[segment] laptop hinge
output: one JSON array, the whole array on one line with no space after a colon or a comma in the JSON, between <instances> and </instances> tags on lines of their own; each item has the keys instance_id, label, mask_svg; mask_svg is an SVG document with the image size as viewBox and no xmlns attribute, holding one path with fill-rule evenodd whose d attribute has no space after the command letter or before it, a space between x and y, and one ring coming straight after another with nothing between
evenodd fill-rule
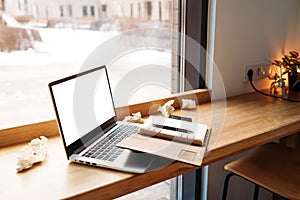
<instances>
[{"instance_id":1,"label":"laptop hinge","mask_svg":"<svg viewBox=\"0 0 300 200\"><path fill-rule=\"evenodd\" d=\"M85 146L82 146L73 152L74 154L78 154L86 148Z\"/></svg>"}]
</instances>

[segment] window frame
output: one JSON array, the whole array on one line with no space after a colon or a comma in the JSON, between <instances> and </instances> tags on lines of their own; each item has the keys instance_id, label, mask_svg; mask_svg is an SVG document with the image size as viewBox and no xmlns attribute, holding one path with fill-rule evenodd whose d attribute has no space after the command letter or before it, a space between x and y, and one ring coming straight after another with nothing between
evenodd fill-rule
<instances>
[{"instance_id":1,"label":"window frame","mask_svg":"<svg viewBox=\"0 0 300 200\"><path fill-rule=\"evenodd\" d=\"M193 48L186 38L184 44L185 53L184 57L192 60L196 60L198 66L194 66L189 62L185 59L184 62L184 66L185 70L183 76L188 81L184 83L183 91L186 91L195 89L206 88L206 83L205 85L206 77L206 60L207 40L207 36L208 8L209 0L186 0L185 11L181 10L181 13L185 12L186 15L184 25L186 26L180 29L185 31L183 34L200 44L201 48L196 50L201 50L195 53ZM191 52L187 50L192 49ZM200 54L199 60L197 59ZM201 10L201 12L198 11Z\"/></svg>"},{"instance_id":2,"label":"window frame","mask_svg":"<svg viewBox=\"0 0 300 200\"><path fill-rule=\"evenodd\" d=\"M206 83L206 57L208 29L208 18L209 0L178 0L178 2L182 5L178 6L179 12L179 30L181 34L179 42L178 71L182 78L178 82L178 88L180 92L188 91L196 89L202 89L207 88ZM175 178L173 182L174 187L172 188L171 193L175 194L175 199L200 199L206 189L206 180L207 168L201 169L201 168ZM201 47L196 49L196 54L193 44L195 40ZM189 60L195 61L193 64L187 61ZM192 65L197 62L197 67ZM193 39L192 43L188 38ZM191 187L192 184L195 187Z\"/></svg>"}]
</instances>

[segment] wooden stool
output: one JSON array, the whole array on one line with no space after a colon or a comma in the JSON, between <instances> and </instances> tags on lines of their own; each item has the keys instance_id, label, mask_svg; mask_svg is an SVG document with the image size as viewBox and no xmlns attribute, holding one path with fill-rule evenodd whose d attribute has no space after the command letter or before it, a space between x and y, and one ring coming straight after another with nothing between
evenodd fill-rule
<instances>
[{"instance_id":1,"label":"wooden stool","mask_svg":"<svg viewBox=\"0 0 300 200\"><path fill-rule=\"evenodd\" d=\"M226 176L224 184L223 195L222 199L225 200L227 195L227 191L230 178L234 175L237 175L245 179L254 183L255 185L254 199L258 199L259 187L262 187L285 198L290 199L300 199L300 154L294 150L281 144L275 143L271 143L267 144L260 147L252 153L249 154L224 166L225 169L232 172Z\"/></svg>"}]
</instances>

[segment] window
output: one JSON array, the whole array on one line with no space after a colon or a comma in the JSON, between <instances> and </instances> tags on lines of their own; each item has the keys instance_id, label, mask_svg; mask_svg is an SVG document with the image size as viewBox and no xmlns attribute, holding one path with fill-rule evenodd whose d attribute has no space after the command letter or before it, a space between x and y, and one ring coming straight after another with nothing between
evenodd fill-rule
<instances>
[{"instance_id":1,"label":"window","mask_svg":"<svg viewBox=\"0 0 300 200\"><path fill-rule=\"evenodd\" d=\"M105 4L101 6L101 10L99 11L100 15L102 18L106 18L107 16L107 12L106 14L107 10L107 5Z\"/></svg>"},{"instance_id":2,"label":"window","mask_svg":"<svg viewBox=\"0 0 300 200\"><path fill-rule=\"evenodd\" d=\"M83 6L82 9L82 15L84 16L88 16L88 13L87 6Z\"/></svg>"},{"instance_id":3,"label":"window","mask_svg":"<svg viewBox=\"0 0 300 200\"><path fill-rule=\"evenodd\" d=\"M103 4L105 5L102 5L102 12L106 12L107 10L107 5Z\"/></svg>"},{"instance_id":4,"label":"window","mask_svg":"<svg viewBox=\"0 0 300 200\"><path fill-rule=\"evenodd\" d=\"M159 2L159 21L162 21L162 13L161 2Z\"/></svg>"},{"instance_id":5,"label":"window","mask_svg":"<svg viewBox=\"0 0 300 200\"><path fill-rule=\"evenodd\" d=\"M138 6L138 16L141 17L141 3L139 1Z\"/></svg>"},{"instance_id":6,"label":"window","mask_svg":"<svg viewBox=\"0 0 300 200\"><path fill-rule=\"evenodd\" d=\"M147 18L150 19L152 15L152 2L151 1L147 1L146 3L145 1L146 9Z\"/></svg>"},{"instance_id":7,"label":"window","mask_svg":"<svg viewBox=\"0 0 300 200\"><path fill-rule=\"evenodd\" d=\"M22 8L20 0L18 0L18 8L21 12ZM3 5L4 1L2 0L1 3ZM3 6L0 7L2 8ZM2 10L2 9L1 9L1 10Z\"/></svg>"},{"instance_id":8,"label":"window","mask_svg":"<svg viewBox=\"0 0 300 200\"><path fill-rule=\"evenodd\" d=\"M70 3L68 6L69 14L69 16L72 17L73 15L72 5Z\"/></svg>"},{"instance_id":9,"label":"window","mask_svg":"<svg viewBox=\"0 0 300 200\"><path fill-rule=\"evenodd\" d=\"M91 16L95 16L95 7L94 6L90 6L90 14Z\"/></svg>"},{"instance_id":10,"label":"window","mask_svg":"<svg viewBox=\"0 0 300 200\"><path fill-rule=\"evenodd\" d=\"M62 4L60 7L60 17L63 17L64 15L64 6Z\"/></svg>"}]
</instances>

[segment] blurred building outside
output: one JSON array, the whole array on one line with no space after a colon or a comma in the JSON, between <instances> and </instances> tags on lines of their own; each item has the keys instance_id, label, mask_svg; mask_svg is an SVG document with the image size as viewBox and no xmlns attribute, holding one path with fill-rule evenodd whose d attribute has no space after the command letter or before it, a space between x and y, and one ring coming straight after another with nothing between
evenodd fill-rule
<instances>
[{"instance_id":1,"label":"blurred building outside","mask_svg":"<svg viewBox=\"0 0 300 200\"><path fill-rule=\"evenodd\" d=\"M50 1L44 0L8 0L10 1L1 0L2 5L1 6L2 10L17 18L21 22L29 22L29 24L40 27L65 27L109 30L111 28L117 28L121 31L137 27L144 23L154 23L158 26L169 26L172 18L172 0L71 0L54 0Z\"/></svg>"},{"instance_id":2,"label":"blurred building outside","mask_svg":"<svg viewBox=\"0 0 300 200\"><path fill-rule=\"evenodd\" d=\"M1 26L1 31L0 36L1 42L0 51L22 50L33 47L32 42L41 40L37 30L33 28L62 28L87 29L99 31L121 31L130 30L134 28L153 27L170 28L172 16L172 0L161 1L157 0L105 0L55 0L51 1L43 0L8 0L10 1L1 0L0 7L1 16L0 20ZM166 38L162 38L159 40L165 40ZM167 37L168 41L171 39Z\"/></svg>"}]
</instances>

